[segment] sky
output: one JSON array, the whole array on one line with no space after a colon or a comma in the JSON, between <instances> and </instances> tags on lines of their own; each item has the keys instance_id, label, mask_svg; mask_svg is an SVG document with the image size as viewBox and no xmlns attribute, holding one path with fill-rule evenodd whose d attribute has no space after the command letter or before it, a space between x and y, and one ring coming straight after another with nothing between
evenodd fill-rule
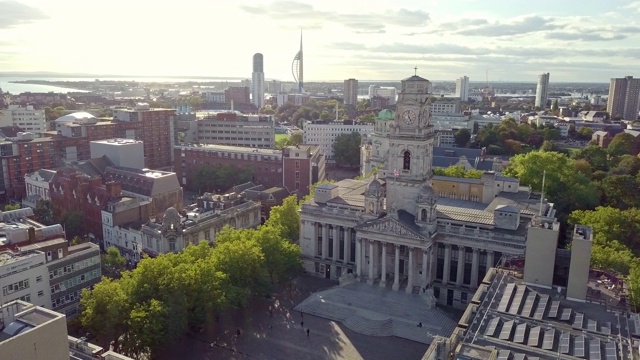
<instances>
[{"instance_id":1,"label":"sky","mask_svg":"<svg viewBox=\"0 0 640 360\"><path fill-rule=\"evenodd\" d=\"M611 77L640 76L640 0L538 0L532 1L510 0L370 0L366 1L238 0L0 0L0 72L46 72L138 76L251 77L253 53L261 52L264 56L265 78L292 81L291 63L298 50L301 29L304 35L304 81L327 81L354 78L364 80L397 80L413 75L415 66L419 75L432 80L453 80L466 74L473 81L504 81L535 82L539 73L550 72L550 81L607 82Z\"/></svg>"}]
</instances>

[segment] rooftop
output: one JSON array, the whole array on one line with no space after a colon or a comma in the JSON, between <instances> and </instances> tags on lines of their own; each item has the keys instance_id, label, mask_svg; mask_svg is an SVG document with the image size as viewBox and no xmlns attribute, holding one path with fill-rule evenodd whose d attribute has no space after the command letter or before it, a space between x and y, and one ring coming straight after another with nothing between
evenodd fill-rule
<instances>
[{"instance_id":1,"label":"rooftop","mask_svg":"<svg viewBox=\"0 0 640 360\"><path fill-rule=\"evenodd\" d=\"M143 142L138 140L130 139L114 138L116 139L111 139L101 140L91 141L91 143L102 144L106 144L116 146L121 146L133 144L142 144Z\"/></svg>"},{"instance_id":2,"label":"rooftop","mask_svg":"<svg viewBox=\"0 0 640 360\"><path fill-rule=\"evenodd\" d=\"M190 150L198 150L214 152L214 151L253 154L273 155L280 156L282 155L282 151L273 149L255 148L234 146L211 144L189 144L185 145L176 145L173 149Z\"/></svg>"},{"instance_id":3,"label":"rooftop","mask_svg":"<svg viewBox=\"0 0 640 360\"><path fill-rule=\"evenodd\" d=\"M467 354L468 359L486 359L480 348L488 350L495 348L498 352L498 359L601 359L614 360L631 358L632 350L637 357L637 350L633 350L628 346L632 341L632 335L638 334L637 314L621 313L607 309L606 305L568 301L558 291L536 288L522 284L518 278L500 270L492 269L487 275L467 311L460 321L458 329L462 331L463 336L456 352L460 354Z\"/></svg>"}]
</instances>

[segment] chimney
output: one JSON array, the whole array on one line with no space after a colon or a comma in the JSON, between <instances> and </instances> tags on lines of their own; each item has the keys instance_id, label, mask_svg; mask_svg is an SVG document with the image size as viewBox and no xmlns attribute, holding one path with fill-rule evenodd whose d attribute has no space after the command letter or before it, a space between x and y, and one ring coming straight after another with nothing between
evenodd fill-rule
<instances>
[{"instance_id":1,"label":"chimney","mask_svg":"<svg viewBox=\"0 0 640 360\"><path fill-rule=\"evenodd\" d=\"M569 270L569 274L566 299L574 301L586 302L587 287L589 276L589 272L593 239L593 228L583 225L576 225L574 230L571 247L571 257Z\"/></svg>"},{"instance_id":2,"label":"chimney","mask_svg":"<svg viewBox=\"0 0 640 360\"><path fill-rule=\"evenodd\" d=\"M36 238L35 229L34 227L29 227L28 230L28 243L31 244L35 243L36 242Z\"/></svg>"},{"instance_id":3,"label":"chimney","mask_svg":"<svg viewBox=\"0 0 640 360\"><path fill-rule=\"evenodd\" d=\"M106 190L109 197L113 198L117 198L121 196L121 183L114 181L110 181L106 183Z\"/></svg>"}]
</instances>

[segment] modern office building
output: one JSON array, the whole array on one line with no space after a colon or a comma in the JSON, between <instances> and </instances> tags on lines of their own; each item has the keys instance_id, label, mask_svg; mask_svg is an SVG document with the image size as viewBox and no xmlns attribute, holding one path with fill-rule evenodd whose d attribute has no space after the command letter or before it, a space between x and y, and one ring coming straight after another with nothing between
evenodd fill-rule
<instances>
[{"instance_id":1,"label":"modern office building","mask_svg":"<svg viewBox=\"0 0 640 360\"><path fill-rule=\"evenodd\" d=\"M144 155L144 146L142 141L130 139L110 139L106 140L90 141L90 152L91 158L98 158L105 156L116 166L120 166L125 167L141 169L145 168Z\"/></svg>"},{"instance_id":2,"label":"modern office building","mask_svg":"<svg viewBox=\"0 0 640 360\"><path fill-rule=\"evenodd\" d=\"M263 60L263 56L260 52L253 55L252 89L251 94L252 102L256 107L259 111L264 105L264 98L265 90L264 77Z\"/></svg>"},{"instance_id":3,"label":"modern office building","mask_svg":"<svg viewBox=\"0 0 640 360\"><path fill-rule=\"evenodd\" d=\"M300 48L298 52L294 58L292 64L292 73L294 81L297 85L297 90L296 88L298 94L304 94L304 84L303 57L302 34L301 32L300 43Z\"/></svg>"},{"instance_id":4,"label":"modern office building","mask_svg":"<svg viewBox=\"0 0 640 360\"><path fill-rule=\"evenodd\" d=\"M358 99L358 80L354 79L348 79L344 81L343 93L344 95L344 105L351 105L356 106Z\"/></svg>"},{"instance_id":5,"label":"modern office building","mask_svg":"<svg viewBox=\"0 0 640 360\"><path fill-rule=\"evenodd\" d=\"M469 77L467 76L463 76L457 79L456 80L456 85L455 96L459 98L460 98L461 101L467 101L469 96Z\"/></svg>"},{"instance_id":6,"label":"modern office building","mask_svg":"<svg viewBox=\"0 0 640 360\"><path fill-rule=\"evenodd\" d=\"M544 109L547 107L548 95L549 79L550 73L544 73L539 75L538 76L537 86L536 89L535 106Z\"/></svg>"},{"instance_id":7,"label":"modern office building","mask_svg":"<svg viewBox=\"0 0 640 360\"><path fill-rule=\"evenodd\" d=\"M13 302L0 304L0 353L3 359L11 360L15 359L26 360L86 360L91 359L114 360L133 360L128 357L112 351L106 351L102 348L87 342L85 338L78 339L68 335L67 328L67 320L65 315L59 312L50 310L41 306L37 306L28 302L18 300Z\"/></svg>"},{"instance_id":8,"label":"modern office building","mask_svg":"<svg viewBox=\"0 0 640 360\"><path fill-rule=\"evenodd\" d=\"M267 83L268 87L268 92L271 94L276 94L282 91L282 82L277 80L272 80Z\"/></svg>"},{"instance_id":9,"label":"modern office building","mask_svg":"<svg viewBox=\"0 0 640 360\"><path fill-rule=\"evenodd\" d=\"M454 99L456 100L452 100L446 99L448 100L439 100L431 102L429 108L431 115L452 114L460 114L460 100Z\"/></svg>"},{"instance_id":10,"label":"modern office building","mask_svg":"<svg viewBox=\"0 0 640 360\"><path fill-rule=\"evenodd\" d=\"M396 104L397 93L397 89L394 87L382 87L378 85L370 85L368 93L369 97L372 101L376 98L382 98L386 100L386 105L392 105ZM378 107L373 107L376 108Z\"/></svg>"},{"instance_id":11,"label":"modern office building","mask_svg":"<svg viewBox=\"0 0 640 360\"><path fill-rule=\"evenodd\" d=\"M337 280L344 274L353 273L356 278L374 285L412 293L433 286L433 294L439 303L461 308L466 307L484 276L490 268L509 259L523 258L527 241L537 241L540 236L557 239L559 231L553 207L526 188L519 187L519 180L487 172L479 179L460 179L432 175L433 145L435 138L429 115L430 82L417 75L403 80L395 117L387 121L390 142L386 151L386 165L378 172L379 176L363 180L347 179L334 184L324 184L316 187L314 199L302 204L300 241L303 265L308 273ZM530 230L539 228L548 230L540 232Z\"/></svg>"},{"instance_id":12,"label":"modern office building","mask_svg":"<svg viewBox=\"0 0 640 360\"><path fill-rule=\"evenodd\" d=\"M303 124L303 143L307 145L318 145L320 149L329 163L335 163L333 147L338 136L345 134L349 134L356 132L365 137L374 132L374 125L366 122L355 122L351 121L341 122L332 122L328 123L308 121Z\"/></svg>"},{"instance_id":13,"label":"modern office building","mask_svg":"<svg viewBox=\"0 0 640 360\"><path fill-rule=\"evenodd\" d=\"M310 188L312 185L325 180L325 157L320 149L320 146L304 144L305 145L290 146L283 149L283 186L291 192L296 192L300 199L310 193Z\"/></svg>"},{"instance_id":14,"label":"modern office building","mask_svg":"<svg viewBox=\"0 0 640 360\"><path fill-rule=\"evenodd\" d=\"M209 144L235 146L249 147L254 148L275 148L275 124L274 117L270 115L247 115L228 111L226 112L214 112L198 114L195 142L201 144Z\"/></svg>"},{"instance_id":15,"label":"modern office building","mask_svg":"<svg viewBox=\"0 0 640 360\"><path fill-rule=\"evenodd\" d=\"M634 121L638 119L640 91L640 79L635 79L631 76L627 76L623 78L612 78L610 83L609 94L607 102L607 113L608 111L612 120L617 117L621 117L625 120Z\"/></svg>"},{"instance_id":16,"label":"modern office building","mask_svg":"<svg viewBox=\"0 0 640 360\"><path fill-rule=\"evenodd\" d=\"M39 136L45 132L48 131L46 119L44 110L36 110L33 106L29 105L23 107L18 105L9 105L7 109L0 109L0 127L17 126L25 132L30 132Z\"/></svg>"}]
</instances>

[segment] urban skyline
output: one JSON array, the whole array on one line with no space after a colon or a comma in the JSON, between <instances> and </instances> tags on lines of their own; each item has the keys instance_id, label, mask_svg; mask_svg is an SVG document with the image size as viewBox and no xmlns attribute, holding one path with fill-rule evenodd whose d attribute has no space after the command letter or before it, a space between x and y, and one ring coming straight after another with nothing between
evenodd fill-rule
<instances>
[{"instance_id":1,"label":"urban skyline","mask_svg":"<svg viewBox=\"0 0 640 360\"><path fill-rule=\"evenodd\" d=\"M116 1L91 5L95 15L86 16L79 1L22 0L0 2L1 65L4 71L46 71L81 74L109 73L133 76L228 76L248 78L250 72L245 60L258 51L269 60L268 78L287 80L291 75L291 59L297 52L299 29L304 29L306 48L305 78L307 82L344 79L348 78L390 80L401 78L416 65L422 75L434 80L455 79L464 74L473 79L484 79L488 71L490 81L531 81L540 73L551 72L557 82L608 82L610 78L633 75L640 50L638 46L640 1L622 1L610 3L606 9L595 6L574 7L570 4L545 1L506 7L496 0L487 2L467 1L460 3L401 1L393 6L381 1L369 2L366 11L356 4L331 1L320 3L296 1L274 1L265 4L251 0L234 3L204 3L197 1L154 3L143 1L132 4ZM209 52L195 33L211 33L231 26L237 29L232 36L216 37L216 49L233 49L230 56L198 56L203 52ZM87 54L95 51L95 43L106 49L116 49L127 56L102 56L90 62L75 61L71 54ZM104 31L100 24L115 20L129 25ZM60 39L75 38L73 50L60 44ZM210 15L224 12L210 29ZM150 34L131 42L132 34ZM248 24L262 31L242 31ZM167 46L183 50L167 52ZM175 16L186 11L190 16ZM185 10L176 13L176 6Z\"/></svg>"}]
</instances>

